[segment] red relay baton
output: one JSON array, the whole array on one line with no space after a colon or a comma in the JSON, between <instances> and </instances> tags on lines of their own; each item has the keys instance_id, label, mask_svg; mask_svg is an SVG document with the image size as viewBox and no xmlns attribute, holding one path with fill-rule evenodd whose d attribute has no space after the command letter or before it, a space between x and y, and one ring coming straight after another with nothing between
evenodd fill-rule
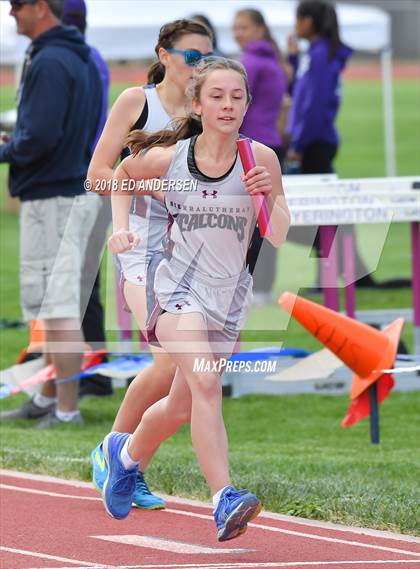
<instances>
[{"instance_id":1,"label":"red relay baton","mask_svg":"<svg viewBox=\"0 0 420 569\"><path fill-rule=\"evenodd\" d=\"M272 234L272 230L270 222L270 218L268 208L263 194L255 194L251 196L252 198L254 207L257 217L259 230L262 237L270 237ZM250 142L248 138L236 139L236 142L244 171L246 173L256 165Z\"/></svg>"}]
</instances>

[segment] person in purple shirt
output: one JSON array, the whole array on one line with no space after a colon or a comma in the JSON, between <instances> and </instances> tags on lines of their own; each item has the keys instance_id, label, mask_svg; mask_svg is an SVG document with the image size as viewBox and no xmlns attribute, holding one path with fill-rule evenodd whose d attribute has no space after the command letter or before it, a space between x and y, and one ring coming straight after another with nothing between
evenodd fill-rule
<instances>
[{"instance_id":1,"label":"person in purple shirt","mask_svg":"<svg viewBox=\"0 0 420 569\"><path fill-rule=\"evenodd\" d=\"M238 11L235 16L233 29L235 40L243 51L240 61L246 69L252 100L246 114L240 130L241 134L269 146L275 151L281 164L285 156L284 144L278 127L284 96L287 92L288 86L288 78L287 65L277 44L273 38L261 12L254 9L244 9ZM277 250L268 243L263 243L257 228L252 239L249 259L250 271L254 273L254 304L263 305L272 302L272 288L276 271Z\"/></svg>"},{"instance_id":2,"label":"person in purple shirt","mask_svg":"<svg viewBox=\"0 0 420 569\"><path fill-rule=\"evenodd\" d=\"M86 252L82 274L81 301L82 326L85 340L94 349L100 349L105 347L104 315L99 293L100 287L99 267L107 232L111 219L110 199L103 199L95 224L91 232ZM97 65L101 75L103 92L100 118L98 128L92 148L92 155L107 120L110 77L107 65L100 53L95 47L89 45L91 52L91 57ZM62 20L64 24L74 26L85 36L87 21L87 8L84 0L65 0L64 4ZM111 379L101 375L95 374L79 383L79 398L91 395L111 395L113 391Z\"/></svg>"},{"instance_id":3,"label":"person in purple shirt","mask_svg":"<svg viewBox=\"0 0 420 569\"><path fill-rule=\"evenodd\" d=\"M292 169L302 174L321 174L334 172L333 161L337 153L340 142L340 138L335 126L335 122L341 101L340 77L353 50L341 42L336 11L331 4L317 0L304 0L298 5L296 23L296 37L309 40L309 52L299 57L296 41L290 38L288 60L295 71L292 87L292 105L289 113L287 130L290 137L290 144L287 156L287 162L294 165ZM376 284L356 249L355 254L355 273L358 278L357 287L381 286ZM313 240L314 228L292 228L288 235L289 240L306 243L308 239ZM319 232L314 239L314 248L319 252ZM353 226L345 226L346 231L353 232ZM338 245L341 251L341 233ZM319 288L319 274L316 281ZM389 286L383 282L384 287Z\"/></svg>"},{"instance_id":4,"label":"person in purple shirt","mask_svg":"<svg viewBox=\"0 0 420 569\"><path fill-rule=\"evenodd\" d=\"M352 51L340 41L337 17L334 7L325 2L311 0L300 2L297 10L296 31L297 36L308 40L310 44L309 53L299 59L297 50L293 43L288 43L292 51L289 55L289 60L296 72L292 92L292 102L287 127L291 140L288 155L289 160L300 162L302 174L333 173L332 163L339 145L339 136L335 126L335 121L340 104L340 76Z\"/></svg>"}]
</instances>

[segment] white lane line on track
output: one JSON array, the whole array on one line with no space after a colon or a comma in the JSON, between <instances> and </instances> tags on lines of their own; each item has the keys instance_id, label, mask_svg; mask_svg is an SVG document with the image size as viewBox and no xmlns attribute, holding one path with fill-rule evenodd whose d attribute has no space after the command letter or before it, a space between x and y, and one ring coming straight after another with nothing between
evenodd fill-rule
<instances>
[{"instance_id":1,"label":"white lane line on track","mask_svg":"<svg viewBox=\"0 0 420 569\"><path fill-rule=\"evenodd\" d=\"M351 569L351 565L361 566L362 564L363 569L371 565L380 565L379 569L390 564L390 569L392 569L392 565L399 564L412 564L418 562L415 560L406 560L375 560L339 561L299 562L259 563L245 564L241 563L235 564L160 564L113 566L96 565L88 566L72 567L71 569L102 569L106 568L119 569L237 569L280 568L321 567L321 569L326 566L337 565L345 566ZM69 567L33 567L32 569L70 569Z\"/></svg>"},{"instance_id":2,"label":"white lane line on track","mask_svg":"<svg viewBox=\"0 0 420 569\"><path fill-rule=\"evenodd\" d=\"M271 526L252 523L248 526L251 527L277 533L281 533L289 535L333 543L339 543L345 545L390 552L405 555L420 557L420 553L401 549L363 543L356 541L352 541L318 535L279 528ZM20 491L70 499L101 500L100 498L90 497L76 496L49 492L9 485L0 484L0 488L4 488L10 490ZM167 509L162 511L160 515L167 513L171 513L208 520L213 520L213 516L180 510L172 509Z\"/></svg>"},{"instance_id":3,"label":"white lane line on track","mask_svg":"<svg viewBox=\"0 0 420 569\"><path fill-rule=\"evenodd\" d=\"M71 564L82 566L82 569L90 568L92 567L104 569L113 569L117 567L114 565L95 564L91 562L84 561L71 559L63 557L55 556L44 553L34 552L33 551L11 548L4 546L0 546L0 551L4 551L10 553L39 558L46 560L47 559L65 562Z\"/></svg>"},{"instance_id":4,"label":"white lane line on track","mask_svg":"<svg viewBox=\"0 0 420 569\"><path fill-rule=\"evenodd\" d=\"M258 519L271 519L287 523L343 532L391 540L402 541L413 543L420 543L420 538L414 536L403 534L398 534L387 531L365 528L346 526L329 522L290 516L264 511ZM0 469L0 476L4 476L47 483L64 485L77 488L84 488L92 490L92 483L85 482L78 480L60 479L52 476L36 474ZM171 496L160 493L163 499L174 504L189 505L198 508L210 509L209 504L201 501ZM77 459L77 461L81 460L86 463L86 459Z\"/></svg>"},{"instance_id":5,"label":"white lane line on track","mask_svg":"<svg viewBox=\"0 0 420 569\"><path fill-rule=\"evenodd\" d=\"M70 499L80 500L101 501L102 503L102 498L97 497L83 496L72 495L47 491L40 490L36 489L26 488L18 486L9 485L0 483L0 489L2 488L8 490L24 492L33 494L44 495L52 497L56 497Z\"/></svg>"},{"instance_id":6,"label":"white lane line on track","mask_svg":"<svg viewBox=\"0 0 420 569\"><path fill-rule=\"evenodd\" d=\"M217 555L228 554L235 554L255 552L255 549L224 549L199 545L156 537L139 535L95 535L90 538L98 539L118 544L123 544L169 552L181 554Z\"/></svg>"},{"instance_id":7,"label":"white lane line on track","mask_svg":"<svg viewBox=\"0 0 420 569\"><path fill-rule=\"evenodd\" d=\"M253 523L251 523L247 526L273 532L282 533L316 540L342 544L378 550L420 557L420 553L394 548L387 547L378 545L368 544L356 541L352 541L334 538L290 530L264 525ZM181 510L167 509L165 511L167 512L194 517L198 517L204 519L213 519L212 516L208 516L191 512L186 512Z\"/></svg>"}]
</instances>

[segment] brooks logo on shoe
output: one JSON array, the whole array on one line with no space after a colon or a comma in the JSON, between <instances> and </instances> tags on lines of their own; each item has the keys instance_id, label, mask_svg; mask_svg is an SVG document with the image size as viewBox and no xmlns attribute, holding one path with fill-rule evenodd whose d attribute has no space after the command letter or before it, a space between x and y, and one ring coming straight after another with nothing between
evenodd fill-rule
<instances>
[{"instance_id":1,"label":"brooks logo on shoe","mask_svg":"<svg viewBox=\"0 0 420 569\"><path fill-rule=\"evenodd\" d=\"M98 451L95 454L95 458L96 462L99 467L101 472L104 472L106 464L105 465L105 460Z\"/></svg>"}]
</instances>

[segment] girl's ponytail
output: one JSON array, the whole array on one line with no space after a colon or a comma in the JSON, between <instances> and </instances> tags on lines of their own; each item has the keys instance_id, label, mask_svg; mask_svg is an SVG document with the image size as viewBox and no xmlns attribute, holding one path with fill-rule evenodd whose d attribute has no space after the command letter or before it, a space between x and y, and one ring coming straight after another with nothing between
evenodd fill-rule
<instances>
[{"instance_id":1,"label":"girl's ponytail","mask_svg":"<svg viewBox=\"0 0 420 569\"><path fill-rule=\"evenodd\" d=\"M157 84L162 82L164 78L165 74L165 68L162 63L158 61L151 66L148 71L147 78L147 83L150 84Z\"/></svg>"},{"instance_id":2,"label":"girl's ponytail","mask_svg":"<svg viewBox=\"0 0 420 569\"><path fill-rule=\"evenodd\" d=\"M173 145L180 140L189 138L202 132L202 126L200 118L191 114L186 117L175 122L173 130L167 129L163 129L152 133L148 133L141 130L135 130L130 133L126 140L126 145L130 147L132 155L136 155L142 151L145 151L155 145L164 147L168 147Z\"/></svg>"}]
</instances>

